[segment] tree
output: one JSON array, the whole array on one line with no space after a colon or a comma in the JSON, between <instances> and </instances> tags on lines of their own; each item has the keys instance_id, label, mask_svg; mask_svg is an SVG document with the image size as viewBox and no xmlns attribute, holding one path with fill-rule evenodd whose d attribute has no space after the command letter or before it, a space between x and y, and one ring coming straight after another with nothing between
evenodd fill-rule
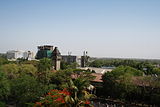
<instances>
[{"instance_id":1,"label":"tree","mask_svg":"<svg viewBox=\"0 0 160 107\"><path fill-rule=\"evenodd\" d=\"M44 59L40 59L38 66L38 70L39 72L43 72L49 70L51 70L52 66L52 64L51 59L47 58L42 58Z\"/></svg>"},{"instance_id":2,"label":"tree","mask_svg":"<svg viewBox=\"0 0 160 107\"><path fill-rule=\"evenodd\" d=\"M89 107L90 103L89 99L94 96L90 94L86 91L87 88L90 84L90 79L91 81L94 77L90 75L92 73L86 72L82 72L76 73L78 72L72 72L75 70L67 69L69 70L59 71L55 72L53 76L52 75L52 79L51 83L54 84L55 84L58 86L55 88L59 89L55 92L59 92L57 93L51 93L54 91L48 92L51 94L46 95L46 97L45 98L40 100L40 102L38 102L37 101L36 106L43 106L49 104L48 106L59 106L59 103L57 103L57 100L60 101L60 106L68 105L66 106L69 107L78 107L86 105L86 106L88 105ZM67 90L70 94L69 96L63 95L62 97L62 95L58 93L63 91L60 90L65 90L63 89L67 89ZM56 96L58 95L59 97ZM74 77L75 75L75 79ZM48 97L49 96L51 97ZM50 102L51 101L53 102Z\"/></svg>"},{"instance_id":3,"label":"tree","mask_svg":"<svg viewBox=\"0 0 160 107\"><path fill-rule=\"evenodd\" d=\"M110 97L118 99L128 100L130 101L134 99L131 99L132 94L130 93L134 93L134 92L136 89L137 88L133 82L132 79L135 76L142 76L142 71L137 70L131 67L125 66L127 67L123 66L119 66L121 67L118 67L111 72L105 73L102 78L103 78L103 88L105 89L103 89L106 96L110 96Z\"/></svg>"},{"instance_id":4,"label":"tree","mask_svg":"<svg viewBox=\"0 0 160 107\"><path fill-rule=\"evenodd\" d=\"M18 106L25 106L26 103L29 103L34 102L40 98L44 93L48 91L49 90L46 90L45 86L40 83L36 80L37 79L33 77L25 74L22 75L18 78L13 80L12 82L12 86L11 93L12 91L11 97L12 99L11 100L15 102L17 105Z\"/></svg>"},{"instance_id":5,"label":"tree","mask_svg":"<svg viewBox=\"0 0 160 107\"><path fill-rule=\"evenodd\" d=\"M48 84L50 83L51 77L53 73L54 72L51 72L52 65L51 60L52 59L44 58L40 60L38 66L38 72L36 74L38 81L42 83L47 85Z\"/></svg>"},{"instance_id":6,"label":"tree","mask_svg":"<svg viewBox=\"0 0 160 107\"><path fill-rule=\"evenodd\" d=\"M61 63L61 69L63 70L68 69L68 63L62 60Z\"/></svg>"},{"instance_id":7,"label":"tree","mask_svg":"<svg viewBox=\"0 0 160 107\"><path fill-rule=\"evenodd\" d=\"M22 64L28 64L33 65L33 66L38 68L39 61L35 60L27 60L21 63Z\"/></svg>"},{"instance_id":8,"label":"tree","mask_svg":"<svg viewBox=\"0 0 160 107\"><path fill-rule=\"evenodd\" d=\"M2 65L0 71L5 73L6 74L8 79L14 79L18 77L19 75L19 66L15 64L4 64L6 65Z\"/></svg>"},{"instance_id":9,"label":"tree","mask_svg":"<svg viewBox=\"0 0 160 107\"><path fill-rule=\"evenodd\" d=\"M160 76L160 68L154 67L153 70L152 74L156 74L156 75Z\"/></svg>"},{"instance_id":10,"label":"tree","mask_svg":"<svg viewBox=\"0 0 160 107\"><path fill-rule=\"evenodd\" d=\"M79 79L74 81L73 82L71 78L70 81L69 80L68 85L69 87L62 90L52 90L49 92L48 93L45 97L38 102L37 102L33 105L36 107L42 106L55 107L84 107L84 106L88 107L92 107L92 106L89 100L95 96L91 94L90 94L85 90L86 86L84 81L82 82L81 83L81 79ZM75 82L76 81L78 82Z\"/></svg>"},{"instance_id":11,"label":"tree","mask_svg":"<svg viewBox=\"0 0 160 107\"><path fill-rule=\"evenodd\" d=\"M127 73L128 73L134 76L142 76L143 74L143 72L134 68L127 66L120 66L118 67L112 71L113 74L118 77Z\"/></svg>"},{"instance_id":12,"label":"tree","mask_svg":"<svg viewBox=\"0 0 160 107\"><path fill-rule=\"evenodd\" d=\"M70 82L68 84L69 88L68 86L68 89L71 94L70 97L69 95L67 99L66 97L66 102L68 102L70 106L71 107L80 107L85 105L88 100L89 103L88 106L89 107L93 105L89 105L90 104L89 100L94 97L96 97L92 94L89 94L86 90L86 89L89 85L87 80L85 78L81 79L83 78L78 78L73 81L71 79Z\"/></svg>"},{"instance_id":13,"label":"tree","mask_svg":"<svg viewBox=\"0 0 160 107\"><path fill-rule=\"evenodd\" d=\"M8 60L2 57L0 57L0 66L5 64L9 63Z\"/></svg>"},{"instance_id":14,"label":"tree","mask_svg":"<svg viewBox=\"0 0 160 107\"><path fill-rule=\"evenodd\" d=\"M66 88L67 84L71 78L72 73L74 72L70 70L64 70L62 71L58 71L54 73L51 79L51 83L54 84L58 85L57 86L57 89L61 89Z\"/></svg>"},{"instance_id":15,"label":"tree","mask_svg":"<svg viewBox=\"0 0 160 107\"><path fill-rule=\"evenodd\" d=\"M0 72L0 99L1 101L5 101L10 94L10 87L11 89L10 85L9 81L8 81L4 72Z\"/></svg>"},{"instance_id":16,"label":"tree","mask_svg":"<svg viewBox=\"0 0 160 107\"><path fill-rule=\"evenodd\" d=\"M64 61L61 61L61 68L62 70L71 69L75 69L79 66L78 65L76 62L72 63L68 63Z\"/></svg>"},{"instance_id":17,"label":"tree","mask_svg":"<svg viewBox=\"0 0 160 107\"><path fill-rule=\"evenodd\" d=\"M27 74L31 76L34 76L35 77L37 72L37 68L30 64L22 64L20 65L19 66L19 73L22 74Z\"/></svg>"},{"instance_id":18,"label":"tree","mask_svg":"<svg viewBox=\"0 0 160 107\"><path fill-rule=\"evenodd\" d=\"M96 60L92 62L88 65L90 66L95 67L102 67L103 65L103 61L101 60Z\"/></svg>"}]
</instances>

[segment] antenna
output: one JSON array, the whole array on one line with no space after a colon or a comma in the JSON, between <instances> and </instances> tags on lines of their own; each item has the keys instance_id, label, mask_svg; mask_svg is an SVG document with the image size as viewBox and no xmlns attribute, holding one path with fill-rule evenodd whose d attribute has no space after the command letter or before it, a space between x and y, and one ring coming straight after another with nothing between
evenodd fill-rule
<instances>
[{"instance_id":1,"label":"antenna","mask_svg":"<svg viewBox=\"0 0 160 107\"><path fill-rule=\"evenodd\" d=\"M86 53L85 54L85 50L83 53L84 57Z\"/></svg>"},{"instance_id":2,"label":"antenna","mask_svg":"<svg viewBox=\"0 0 160 107\"><path fill-rule=\"evenodd\" d=\"M73 52L68 52L68 55L71 55L72 53Z\"/></svg>"}]
</instances>

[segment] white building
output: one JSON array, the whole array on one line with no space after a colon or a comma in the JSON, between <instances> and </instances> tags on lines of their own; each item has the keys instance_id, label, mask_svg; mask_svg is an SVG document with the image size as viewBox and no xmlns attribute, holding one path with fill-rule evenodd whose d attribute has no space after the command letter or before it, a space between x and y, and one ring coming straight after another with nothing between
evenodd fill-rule
<instances>
[{"instance_id":1,"label":"white building","mask_svg":"<svg viewBox=\"0 0 160 107\"><path fill-rule=\"evenodd\" d=\"M23 58L26 59L31 60L35 59L34 53L29 51L25 51L24 53L23 51Z\"/></svg>"},{"instance_id":2,"label":"white building","mask_svg":"<svg viewBox=\"0 0 160 107\"><path fill-rule=\"evenodd\" d=\"M12 50L11 51L7 51L7 59L11 60L15 60L19 58L28 59L29 60L33 60L34 58L34 53L29 51L24 51L26 52L22 51L18 51Z\"/></svg>"},{"instance_id":3,"label":"white building","mask_svg":"<svg viewBox=\"0 0 160 107\"><path fill-rule=\"evenodd\" d=\"M109 72L110 72L115 68L103 68L89 67L79 67L79 69L86 70L90 69L88 70L92 71L96 71L94 72L97 73L103 74Z\"/></svg>"},{"instance_id":4,"label":"white building","mask_svg":"<svg viewBox=\"0 0 160 107\"><path fill-rule=\"evenodd\" d=\"M7 54L7 59L9 59L13 60L19 58L23 58L23 52L21 51L10 50L12 51L8 51Z\"/></svg>"}]
</instances>

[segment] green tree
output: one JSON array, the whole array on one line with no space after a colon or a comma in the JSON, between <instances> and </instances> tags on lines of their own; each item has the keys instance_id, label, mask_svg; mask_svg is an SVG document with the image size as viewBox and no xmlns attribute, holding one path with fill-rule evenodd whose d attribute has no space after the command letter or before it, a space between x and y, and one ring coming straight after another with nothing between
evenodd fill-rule
<instances>
[{"instance_id":1,"label":"green tree","mask_svg":"<svg viewBox=\"0 0 160 107\"><path fill-rule=\"evenodd\" d=\"M70 106L71 107L81 107L84 103L85 105L85 102L90 100L90 99L95 97L95 95L91 94L86 91L86 89L89 85L87 80L85 78L81 79L83 78L78 78L73 81L71 79L70 82L68 84L69 87L67 88L71 94L70 96L67 96L65 100L67 101Z\"/></svg>"},{"instance_id":2,"label":"green tree","mask_svg":"<svg viewBox=\"0 0 160 107\"><path fill-rule=\"evenodd\" d=\"M41 72L49 70L51 70L52 66L52 64L51 59L47 58L42 58L44 59L40 59L38 66L38 71Z\"/></svg>"},{"instance_id":3,"label":"green tree","mask_svg":"<svg viewBox=\"0 0 160 107\"><path fill-rule=\"evenodd\" d=\"M68 63L62 60L61 63L61 69L63 70L68 69Z\"/></svg>"},{"instance_id":4,"label":"green tree","mask_svg":"<svg viewBox=\"0 0 160 107\"><path fill-rule=\"evenodd\" d=\"M132 67L126 66L120 66L118 67L112 71L113 74L118 77L127 73L128 73L134 76L142 76L143 74L143 72Z\"/></svg>"},{"instance_id":5,"label":"green tree","mask_svg":"<svg viewBox=\"0 0 160 107\"><path fill-rule=\"evenodd\" d=\"M6 73L8 79L14 79L18 77L19 75L19 66L15 64L4 64L6 65L2 65L0 71Z\"/></svg>"},{"instance_id":6,"label":"green tree","mask_svg":"<svg viewBox=\"0 0 160 107\"><path fill-rule=\"evenodd\" d=\"M58 71L54 73L51 79L51 83L53 84L57 84L56 85L58 89L62 89L66 87L67 85L67 81L68 83L71 78L71 74L72 76L73 71L69 70L64 70L62 71Z\"/></svg>"},{"instance_id":7,"label":"green tree","mask_svg":"<svg viewBox=\"0 0 160 107\"><path fill-rule=\"evenodd\" d=\"M158 74L156 75L160 76L160 68L154 67L153 70L152 74Z\"/></svg>"},{"instance_id":8,"label":"green tree","mask_svg":"<svg viewBox=\"0 0 160 107\"><path fill-rule=\"evenodd\" d=\"M101 60L96 60L94 61L89 64L89 66L94 67L102 67L103 65L103 61Z\"/></svg>"},{"instance_id":9,"label":"green tree","mask_svg":"<svg viewBox=\"0 0 160 107\"><path fill-rule=\"evenodd\" d=\"M37 79L28 75L22 74L24 75L22 75L18 78L13 80L12 83L12 87L11 91L12 93L11 98L12 98L11 100L15 102L17 106L22 106L20 107L27 106L24 104L34 102L40 98L40 96L42 96L45 92L49 91L45 89L44 85L41 84L36 80Z\"/></svg>"},{"instance_id":10,"label":"green tree","mask_svg":"<svg viewBox=\"0 0 160 107\"><path fill-rule=\"evenodd\" d=\"M78 65L76 62L74 63L69 64L67 68L70 69L75 69L79 66Z\"/></svg>"},{"instance_id":11,"label":"green tree","mask_svg":"<svg viewBox=\"0 0 160 107\"><path fill-rule=\"evenodd\" d=\"M35 77L37 72L37 68L30 64L22 64L20 65L19 66L19 73L22 74L27 74Z\"/></svg>"},{"instance_id":12,"label":"green tree","mask_svg":"<svg viewBox=\"0 0 160 107\"><path fill-rule=\"evenodd\" d=\"M61 68L62 70L71 69L75 69L79 66L78 65L75 61L75 63L70 63L70 64L66 62L62 61L61 64Z\"/></svg>"},{"instance_id":13,"label":"green tree","mask_svg":"<svg viewBox=\"0 0 160 107\"><path fill-rule=\"evenodd\" d=\"M40 60L38 66L38 72L36 74L38 81L42 83L47 85L48 83L49 85L53 72L51 72L52 65L51 60L52 59L44 58Z\"/></svg>"},{"instance_id":14,"label":"green tree","mask_svg":"<svg viewBox=\"0 0 160 107\"><path fill-rule=\"evenodd\" d=\"M6 101L7 98L10 94L10 87L11 89L9 81L7 79L5 74L3 73L5 72L0 72L0 101Z\"/></svg>"},{"instance_id":15,"label":"green tree","mask_svg":"<svg viewBox=\"0 0 160 107\"><path fill-rule=\"evenodd\" d=\"M106 96L110 96L110 97L123 100L127 100L129 101L133 100L131 96L133 96L134 91L137 89L137 85L136 87L134 83L133 84L132 78L135 76L142 76L142 71L137 70L131 67L125 66L127 67L123 66L119 66L121 67L118 67L111 72L105 73L103 76L103 89Z\"/></svg>"},{"instance_id":16,"label":"green tree","mask_svg":"<svg viewBox=\"0 0 160 107\"><path fill-rule=\"evenodd\" d=\"M39 61L35 60L27 60L21 63L22 64L28 64L33 65L33 66L38 68Z\"/></svg>"},{"instance_id":17,"label":"green tree","mask_svg":"<svg viewBox=\"0 0 160 107\"><path fill-rule=\"evenodd\" d=\"M5 64L9 63L8 60L2 57L0 57L0 66Z\"/></svg>"}]
</instances>

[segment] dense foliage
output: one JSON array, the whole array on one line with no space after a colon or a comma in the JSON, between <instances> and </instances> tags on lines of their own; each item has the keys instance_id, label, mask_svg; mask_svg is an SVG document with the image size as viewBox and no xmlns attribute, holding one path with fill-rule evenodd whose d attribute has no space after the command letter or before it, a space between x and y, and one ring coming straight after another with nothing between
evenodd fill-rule
<instances>
[{"instance_id":1,"label":"dense foliage","mask_svg":"<svg viewBox=\"0 0 160 107\"><path fill-rule=\"evenodd\" d=\"M103 93L106 98L108 98L119 99L119 100L131 103L136 102L134 103L139 103L143 104L144 103L146 104L159 105L158 103L160 100L160 79L159 79L160 77L150 76L143 76L143 72L134 68L126 66L119 66L111 72L105 73L103 76Z\"/></svg>"},{"instance_id":2,"label":"dense foliage","mask_svg":"<svg viewBox=\"0 0 160 107\"><path fill-rule=\"evenodd\" d=\"M77 89L77 97L82 101L80 97L82 91L85 92L85 88L90 85L90 79L92 78L88 72L83 74L77 74L79 78L72 81L71 76L72 75L76 73L77 73L76 70L71 69L60 71L55 72L52 68L52 63L50 59L45 58L38 61L30 61L19 59L16 61L9 61L5 58L1 58L0 61L0 106L3 107L7 106L26 107L38 101L42 101L41 98L46 98L47 93L49 93L49 91L54 89L61 90L67 89L71 94L70 98L73 97L71 92L74 92L73 87ZM87 101L90 99L86 100L83 99L83 101ZM72 87L72 89L70 88L68 87ZM83 95L82 98L84 97Z\"/></svg>"},{"instance_id":3,"label":"dense foliage","mask_svg":"<svg viewBox=\"0 0 160 107\"><path fill-rule=\"evenodd\" d=\"M44 106L49 107L83 107L85 106L90 107L94 106L90 103L89 99L94 97L94 95L90 94L85 90L88 85L85 84L85 82L80 80L81 79L77 79L74 81L73 82L70 78L70 82L68 82L68 87L63 89L64 90L50 90L43 98L43 99L39 100L41 101L35 103L34 106L39 107L40 105L40 107Z\"/></svg>"},{"instance_id":4,"label":"dense foliage","mask_svg":"<svg viewBox=\"0 0 160 107\"><path fill-rule=\"evenodd\" d=\"M43 106L50 107L54 105L59 106L73 107L86 106L92 106L91 101L90 103L89 99L95 96L90 94L87 91L87 87L90 86L90 81L95 78L90 74L94 71L77 69L76 70L77 64L75 63L68 64L62 61L62 70L55 72L52 68L52 63L50 59L45 58L38 61L31 61L20 59L16 61L9 61L5 58L0 57L0 107L11 106L21 107L32 106ZM111 72L105 73L103 76L103 84L100 90L98 88L101 84L96 83L98 85L97 89L97 93L101 93L101 97L112 99L117 99L123 101L127 103L132 103L154 105L159 106L160 98L160 68L155 65L159 64L156 62L152 62L129 60L96 60L92 62L91 61L90 66L99 67L108 66L113 67L117 67Z\"/></svg>"}]
</instances>

